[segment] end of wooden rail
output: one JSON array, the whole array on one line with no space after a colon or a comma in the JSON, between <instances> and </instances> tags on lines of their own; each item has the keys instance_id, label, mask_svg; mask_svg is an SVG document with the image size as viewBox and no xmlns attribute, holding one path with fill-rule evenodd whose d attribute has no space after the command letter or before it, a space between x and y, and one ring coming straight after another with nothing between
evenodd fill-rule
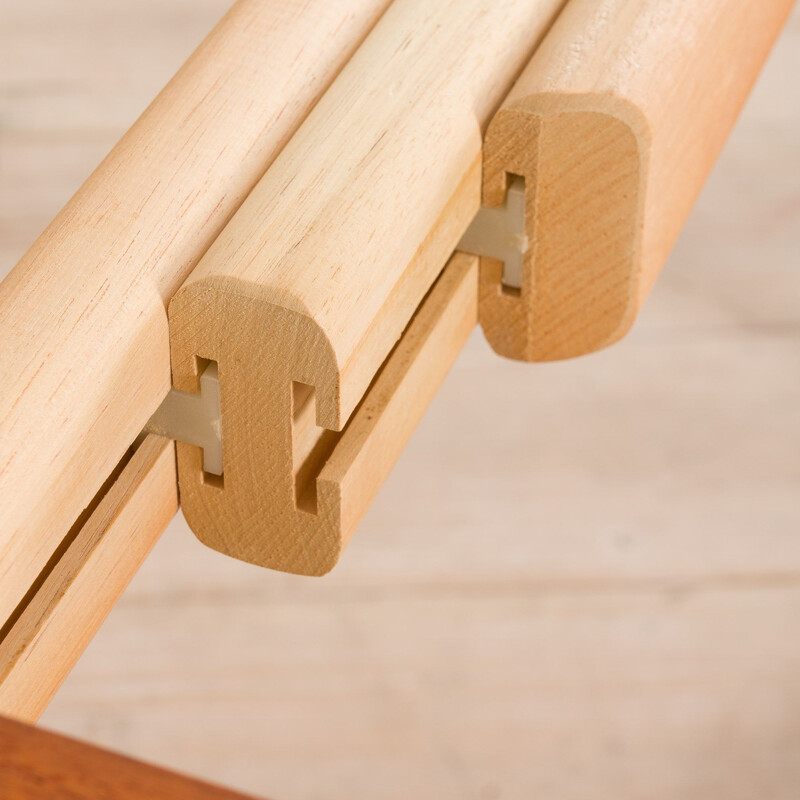
<instances>
[{"instance_id":1,"label":"end of wooden rail","mask_svg":"<svg viewBox=\"0 0 800 800\"><path fill-rule=\"evenodd\" d=\"M223 476L205 473L201 448L178 441L177 452L181 505L192 531L208 546L245 561L295 574L320 575L330 572L408 440L477 321L478 258L458 252L428 294L351 415L341 397L342 371L327 333L309 316L268 301L257 285L214 277L187 284L173 298L170 308L174 384L179 391L197 391L199 376L210 359L218 364L223 456Z\"/></svg>"},{"instance_id":2,"label":"end of wooden rail","mask_svg":"<svg viewBox=\"0 0 800 800\"><path fill-rule=\"evenodd\" d=\"M669 3L658 0L569 0L522 73L486 132L483 157L483 205L501 205L510 175L525 178L528 247L519 287L503 286L501 265L486 258L482 264L480 322L497 353L524 361L544 361L581 356L616 342L629 330L670 251L758 73L792 5L792 0L756 3L745 0Z\"/></svg>"},{"instance_id":3,"label":"end of wooden rail","mask_svg":"<svg viewBox=\"0 0 800 800\"><path fill-rule=\"evenodd\" d=\"M223 451L223 475L217 476L204 471L201 448L178 442L181 505L191 529L208 546L246 561L286 571L313 574L326 573L338 559L340 518L335 497L323 486L315 500L312 514L296 504L296 475L293 466L293 441L303 435L312 436L316 420L322 429L335 430L341 428L338 365L325 333L311 317L270 302L263 287L234 279L213 276L185 285L172 299L170 307L173 382L176 389L196 393L206 360L218 363ZM292 389L299 384L314 388L313 396L302 397L302 409L295 406L302 393ZM294 432L302 424L303 434Z\"/></svg>"},{"instance_id":4,"label":"end of wooden rail","mask_svg":"<svg viewBox=\"0 0 800 800\"><path fill-rule=\"evenodd\" d=\"M488 128L484 146L483 205L491 207L502 206L511 177L525 178L525 225L529 248L523 257L520 286L505 285L501 261L483 258L480 283L480 322L491 345L502 356L525 361L547 361L581 356L612 344L626 333L636 316L648 137L647 122L635 106L618 98L593 95L540 94L523 98L501 109Z\"/></svg>"}]
</instances>

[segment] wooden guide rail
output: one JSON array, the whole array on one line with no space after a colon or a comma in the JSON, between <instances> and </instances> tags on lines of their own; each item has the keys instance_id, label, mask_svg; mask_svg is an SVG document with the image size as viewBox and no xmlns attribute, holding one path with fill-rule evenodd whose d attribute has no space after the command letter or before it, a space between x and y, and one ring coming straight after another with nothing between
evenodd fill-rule
<instances>
[{"instance_id":1,"label":"wooden guide rail","mask_svg":"<svg viewBox=\"0 0 800 800\"><path fill-rule=\"evenodd\" d=\"M787 0L757 5L738 0L662 4L656 0L568 0L495 0L465 0L456 4L393 0L357 0L317 5L293 0L240 0L0 285L3 384L0 399L0 711L35 720L175 510L178 500L172 443L152 436L129 448L170 387L196 392L199 372L210 360L218 364L224 474L204 474L200 448L177 442L181 505L198 538L218 550L267 567L320 575L333 567L478 319L498 353L528 361L582 355L620 338L637 313L792 4ZM513 176L524 178L524 221L528 239L520 287L504 285L500 261L453 251L481 205L501 207Z\"/></svg>"},{"instance_id":2,"label":"wooden guide rail","mask_svg":"<svg viewBox=\"0 0 800 800\"><path fill-rule=\"evenodd\" d=\"M152 435L145 438L123 461L98 499L78 521L15 614L0 629L0 713L31 722L38 719L177 510L178 504L173 441Z\"/></svg>"}]
</instances>

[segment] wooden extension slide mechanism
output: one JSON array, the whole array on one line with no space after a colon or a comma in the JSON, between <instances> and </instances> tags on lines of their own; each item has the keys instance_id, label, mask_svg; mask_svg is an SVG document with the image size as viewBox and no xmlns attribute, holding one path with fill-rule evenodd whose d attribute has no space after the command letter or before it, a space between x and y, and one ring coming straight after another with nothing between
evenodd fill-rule
<instances>
[{"instance_id":1,"label":"wooden extension slide mechanism","mask_svg":"<svg viewBox=\"0 0 800 800\"><path fill-rule=\"evenodd\" d=\"M179 503L199 540L238 559L290 572L317 576L332 569L477 321L498 354L529 362L579 356L617 341L633 323L792 5L791 0L675 0L464 0L454 3L407 0L350 0L321 5L292 0L239 0L0 286L3 382L0 393L0 712L35 720ZM151 418L149 430L177 439L177 481L171 441L156 435L138 436Z\"/></svg>"},{"instance_id":2,"label":"wooden extension slide mechanism","mask_svg":"<svg viewBox=\"0 0 800 800\"><path fill-rule=\"evenodd\" d=\"M615 341L629 328L665 258L792 4L782 0L760 10L744 0L667 4L654 0L569 0L488 127L482 154L479 137L523 57L555 17L556 4L464 2L454 9L413 0L396 0L169 305L173 375L177 389L196 392L199 374L210 360L219 366L224 475L205 473L198 447L178 443L178 469L183 513L202 542L238 558L293 573L322 574L334 565L459 350L472 324L474 263L456 255L427 300L415 311L455 246L481 253L478 314L489 341L500 354L529 361L582 355ZM517 275L492 254L498 229L506 227L503 257L518 249ZM517 200L505 202L513 180Z\"/></svg>"},{"instance_id":3,"label":"wooden extension slide mechanism","mask_svg":"<svg viewBox=\"0 0 800 800\"><path fill-rule=\"evenodd\" d=\"M332 568L477 320L477 259L457 255L437 286L430 290L480 205L482 131L561 5L555 0L465 0L459 4L395 1L170 302L169 310L173 381L178 391L197 392L199 375L209 361L218 365L223 464L221 477L205 472L198 447L178 442L178 471L182 509L195 534L206 544L243 560L286 571L319 576Z\"/></svg>"}]
</instances>

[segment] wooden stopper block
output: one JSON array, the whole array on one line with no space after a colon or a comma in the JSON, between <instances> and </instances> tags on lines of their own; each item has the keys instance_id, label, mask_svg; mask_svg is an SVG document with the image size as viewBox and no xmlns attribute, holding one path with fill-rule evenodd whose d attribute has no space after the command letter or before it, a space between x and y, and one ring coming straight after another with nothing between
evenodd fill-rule
<instances>
[{"instance_id":1,"label":"wooden stopper block","mask_svg":"<svg viewBox=\"0 0 800 800\"><path fill-rule=\"evenodd\" d=\"M211 299L220 311L218 322L203 339L192 338L202 353L212 350L219 359L223 428L224 473L221 479L203 472L201 449L178 442L178 461L181 474L181 504L189 525L204 543L227 554L263 566L306 575L321 575L332 569L477 322L478 257L457 253L413 318L396 347L376 375L369 390L341 433L334 433L339 385L335 356L319 326L310 318L246 297L220 302L208 287L201 296L180 295L178 314L185 315ZM248 330L248 336L232 337L219 334L229 328ZM319 416L326 427L316 425Z\"/></svg>"},{"instance_id":2,"label":"wooden stopper block","mask_svg":"<svg viewBox=\"0 0 800 800\"><path fill-rule=\"evenodd\" d=\"M664 2L660 0L570 0L489 126L485 140L483 164L483 204L501 206L511 174L525 178L525 214L529 248L523 260L521 285L504 285L501 262L482 258L480 322L493 348L502 355L530 362L577 357L614 343L629 330L671 248L790 9L792 0L704 0L700 2Z\"/></svg>"},{"instance_id":3,"label":"wooden stopper block","mask_svg":"<svg viewBox=\"0 0 800 800\"><path fill-rule=\"evenodd\" d=\"M197 375L208 360L218 362L223 448L223 479L204 474L197 447L177 446L182 509L197 537L214 548L252 562L291 572L322 574L334 565L365 505L359 493L370 500L388 469L379 458L372 477L367 463L358 482L341 473L326 483L337 447L337 435L362 401L380 368L398 342L397 358L411 329L402 335L480 205L480 145L486 124L557 11L559 0L469 0L456 4L396 0L173 299L170 308L173 383L178 390L197 391ZM414 386L407 409L396 408L396 430L386 452L394 455L410 433L404 414L415 420L462 340L469 314L444 341L440 367ZM461 292L446 302L466 313Z\"/></svg>"}]
</instances>

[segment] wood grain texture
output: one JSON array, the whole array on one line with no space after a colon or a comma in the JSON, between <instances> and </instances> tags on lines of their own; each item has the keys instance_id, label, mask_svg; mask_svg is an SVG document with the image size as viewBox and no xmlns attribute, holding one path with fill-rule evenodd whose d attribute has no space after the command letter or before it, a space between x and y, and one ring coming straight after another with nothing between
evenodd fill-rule
<instances>
[{"instance_id":1,"label":"wood grain texture","mask_svg":"<svg viewBox=\"0 0 800 800\"><path fill-rule=\"evenodd\" d=\"M189 481L181 488L181 502L195 532L207 544L242 559L305 574L323 574L335 565L477 322L478 258L457 252L422 303L371 384L341 434L316 427L314 396L307 384L282 387L293 391L281 404L277 391L276 408L252 404L256 390L251 373L244 369L221 377L221 385L227 393L228 415L257 429L259 418L271 420L281 411L292 421L282 474L268 473L285 494L282 498L272 486L268 486L252 460L233 460L228 449L223 488L210 483L214 476L201 485L214 490L210 501ZM275 309L254 302L245 316L240 305L229 323L264 332L266 340L275 343L271 359L278 360L286 331L274 326ZM271 538L250 539L253 509L265 509ZM202 474L201 449L181 444L184 448L185 468ZM244 362L253 351L250 341L243 336L225 355ZM228 448L231 439L223 422L223 447Z\"/></svg>"},{"instance_id":2,"label":"wood grain texture","mask_svg":"<svg viewBox=\"0 0 800 800\"><path fill-rule=\"evenodd\" d=\"M796 800L800 776L800 640L800 304L800 202L800 105L792 77L800 73L800 7L796 7L631 335L596 356L533 366L496 357L476 330L426 413L335 570L320 581L264 570L200 547L178 514L45 712L42 725L250 793L288 800L532 800ZM128 37L122 35L126 2L33 0L13 7L21 22L11 26L9 4L0 3L0 37L13 29L17 49L0 48L0 117L32 123L5 149L0 213L0 259L7 261L58 204L53 193L73 191L81 180L75 165L113 136L174 68L170 59L209 0L142 0ZM72 47L58 62L33 56ZM100 135L78 126L91 117ZM89 111L77 116L76 96Z\"/></svg>"},{"instance_id":3,"label":"wood grain texture","mask_svg":"<svg viewBox=\"0 0 800 800\"><path fill-rule=\"evenodd\" d=\"M109 800L247 800L244 795L220 788L71 739L4 718L0 716L0 790L3 800L86 800L103 798Z\"/></svg>"},{"instance_id":4,"label":"wood grain texture","mask_svg":"<svg viewBox=\"0 0 800 800\"><path fill-rule=\"evenodd\" d=\"M747 0L672 3L650 0L571 0L515 85L487 132L484 153L483 202L491 207L502 204L508 173L526 177L526 222L531 246L524 260L521 289L503 287L501 263L484 258L481 285L481 324L493 348L500 354L529 362L581 356L615 342L629 330L679 233L700 190L792 6L793 0L753 3Z\"/></svg>"},{"instance_id":5,"label":"wood grain texture","mask_svg":"<svg viewBox=\"0 0 800 800\"><path fill-rule=\"evenodd\" d=\"M340 549L346 545L386 479L477 323L478 258L457 252L428 294L374 380L318 474L317 482L318 500L339 508Z\"/></svg>"},{"instance_id":6,"label":"wood grain texture","mask_svg":"<svg viewBox=\"0 0 800 800\"><path fill-rule=\"evenodd\" d=\"M170 379L166 303L384 9L383 0L346 0L329 5L301 0L239 0L0 285L0 368L5 377L0 394L0 621L7 618L84 507L90 501L169 389Z\"/></svg>"},{"instance_id":7,"label":"wood grain texture","mask_svg":"<svg viewBox=\"0 0 800 800\"><path fill-rule=\"evenodd\" d=\"M434 4L420 0L399 0L392 5L169 304L174 386L185 391L197 391L198 358L219 362L223 442L223 484L203 475L196 447L177 447L183 511L199 538L212 547L248 561L288 571L317 574L330 570L349 535L338 499L324 497L318 509L297 503L295 482L300 468L293 450L293 384L314 388L316 425L329 431L341 431L480 206L480 135L561 4L559 0L480 0Z\"/></svg>"},{"instance_id":8,"label":"wood grain texture","mask_svg":"<svg viewBox=\"0 0 800 800\"><path fill-rule=\"evenodd\" d=\"M0 713L30 722L36 721L84 650L164 529L175 514L178 506L174 443L150 434L136 449L91 513L68 538L63 551L54 556L55 563L41 578L10 625L0 631Z\"/></svg>"}]
</instances>

